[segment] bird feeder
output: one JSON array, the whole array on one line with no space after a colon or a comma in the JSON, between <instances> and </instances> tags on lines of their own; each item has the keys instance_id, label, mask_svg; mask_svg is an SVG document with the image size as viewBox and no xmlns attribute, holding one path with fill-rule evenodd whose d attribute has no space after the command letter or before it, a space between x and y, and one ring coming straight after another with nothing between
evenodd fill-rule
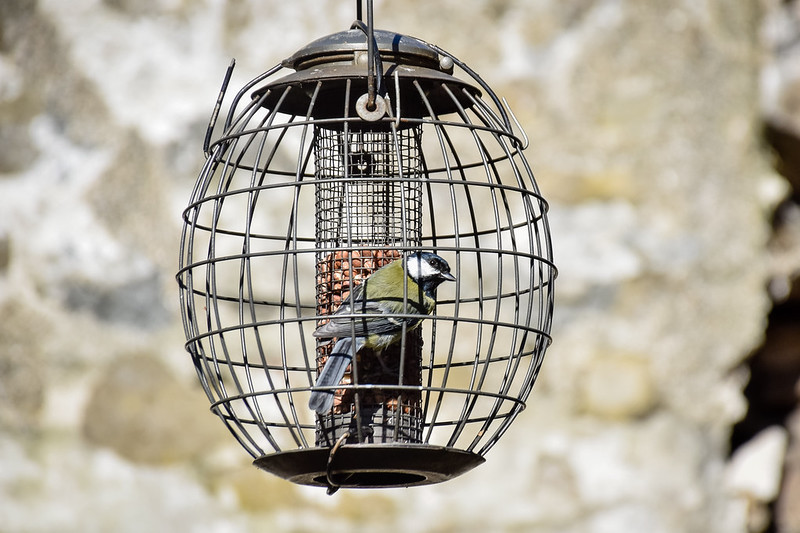
<instances>
[{"instance_id":1,"label":"bird feeder","mask_svg":"<svg viewBox=\"0 0 800 533\"><path fill-rule=\"evenodd\" d=\"M213 410L260 468L296 483L326 487L389 487L422 485L446 481L479 465L526 404L549 344L555 275L545 202L523 153L528 141L509 108L475 72L450 53L416 38L372 28L372 4L367 1L367 23L362 22L360 1L352 29L317 39L245 85L233 98L223 124L216 124L233 66L229 68L205 139L206 160L184 212L178 284L187 348ZM417 251L433 251L447 260L457 281L439 286L435 311L380 355L361 349L335 392L334 406L322 416L306 406L318 373L330 352L330 340L313 338L312 333L374 270Z\"/></svg>"}]
</instances>

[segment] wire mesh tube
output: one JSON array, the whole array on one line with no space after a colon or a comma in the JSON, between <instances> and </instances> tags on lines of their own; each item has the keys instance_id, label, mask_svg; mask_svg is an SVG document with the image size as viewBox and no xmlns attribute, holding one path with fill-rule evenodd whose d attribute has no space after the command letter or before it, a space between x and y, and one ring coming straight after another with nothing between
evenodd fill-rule
<instances>
[{"instance_id":1,"label":"wire mesh tube","mask_svg":"<svg viewBox=\"0 0 800 533\"><path fill-rule=\"evenodd\" d=\"M421 126L404 130L356 131L316 128L314 141L317 254L317 312L320 317L335 311L353 288L379 268L402 257L400 250L419 247L421 243L422 221L422 164L419 149ZM365 389L358 385L377 385L420 386L422 340L419 331L409 331L404 340L377 354L365 347L357 354L355 369L352 364L342 381L344 388L336 392L332 412L318 419L316 445L328 446L349 432L348 442L422 442L422 423L419 391L399 390L394 394L391 388ZM326 339L318 341L317 360L319 370L325 363L334 343Z\"/></svg>"}]
</instances>

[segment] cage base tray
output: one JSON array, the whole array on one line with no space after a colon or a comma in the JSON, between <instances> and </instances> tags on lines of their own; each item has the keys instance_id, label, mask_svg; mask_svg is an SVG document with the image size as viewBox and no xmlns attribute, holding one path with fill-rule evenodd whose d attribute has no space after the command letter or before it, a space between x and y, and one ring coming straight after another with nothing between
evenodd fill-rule
<instances>
[{"instance_id":1,"label":"cage base tray","mask_svg":"<svg viewBox=\"0 0 800 533\"><path fill-rule=\"evenodd\" d=\"M483 463L485 459L479 455L461 450L439 446L416 444L354 444L340 446L331 463L331 477L335 485L344 488L381 488L419 486L438 483L452 479ZM297 484L327 487L327 466L331 448L309 448L264 455L252 463L261 469Z\"/></svg>"}]
</instances>

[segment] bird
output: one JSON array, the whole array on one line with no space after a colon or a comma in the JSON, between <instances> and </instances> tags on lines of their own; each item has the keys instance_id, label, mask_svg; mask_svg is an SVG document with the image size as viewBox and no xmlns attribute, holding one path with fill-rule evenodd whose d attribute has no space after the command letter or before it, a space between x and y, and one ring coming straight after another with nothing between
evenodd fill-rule
<instances>
[{"instance_id":1,"label":"bird","mask_svg":"<svg viewBox=\"0 0 800 533\"><path fill-rule=\"evenodd\" d=\"M328 322L317 328L312 335L317 338L337 340L316 382L315 387L329 387L339 384L354 356L363 348L370 348L378 354L399 340L403 333L404 324L407 332L417 327L425 316L431 314L436 304L435 290L443 281L456 281L446 260L433 252L415 252L402 259L394 261L375 271L359 285L353 289L350 295L335 311ZM309 402L309 408L319 414L324 414L332 408L334 397L334 389L322 390L313 390ZM353 318L354 314L364 314L363 318L359 317ZM397 314L414 316L401 317Z\"/></svg>"}]
</instances>

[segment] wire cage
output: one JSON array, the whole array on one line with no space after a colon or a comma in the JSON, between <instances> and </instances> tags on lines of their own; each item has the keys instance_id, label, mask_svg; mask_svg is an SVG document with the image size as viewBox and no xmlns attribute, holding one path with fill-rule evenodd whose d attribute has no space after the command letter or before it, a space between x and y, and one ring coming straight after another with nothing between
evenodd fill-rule
<instances>
[{"instance_id":1,"label":"wire cage","mask_svg":"<svg viewBox=\"0 0 800 533\"><path fill-rule=\"evenodd\" d=\"M318 39L247 84L233 99L217 140L211 137L233 64L228 72L205 141L206 160L183 215L179 283L187 346L212 409L251 456L258 467L297 483L330 487L384 487L420 485L448 480L480 464L525 405L549 345L555 276L546 204L523 153L527 140L505 102L468 66L444 50L421 40L356 24L352 29ZM315 339L311 333L376 269L418 251L433 251L447 260L457 281L438 287L436 310L381 354L361 349L336 389L333 407L322 416L307 407L317 374L331 351L330 339Z\"/></svg>"}]
</instances>

